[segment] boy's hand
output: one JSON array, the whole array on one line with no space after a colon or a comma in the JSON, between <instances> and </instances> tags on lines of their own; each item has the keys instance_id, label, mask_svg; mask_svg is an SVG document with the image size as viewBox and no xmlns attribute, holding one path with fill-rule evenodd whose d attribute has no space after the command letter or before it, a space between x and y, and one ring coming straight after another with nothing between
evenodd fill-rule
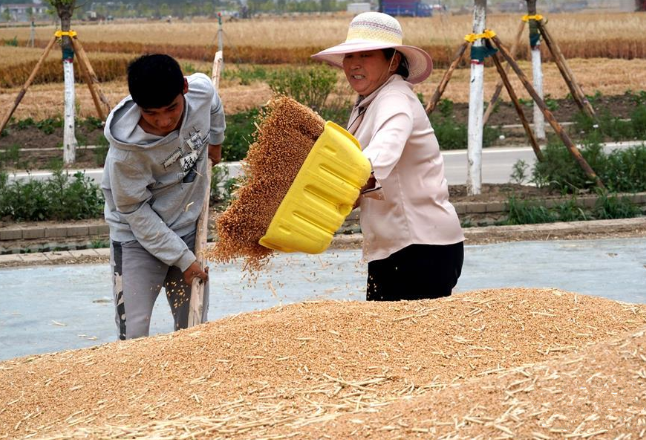
<instances>
[{"instance_id":1,"label":"boy's hand","mask_svg":"<svg viewBox=\"0 0 646 440\"><path fill-rule=\"evenodd\" d=\"M208 267L205 268L205 271L202 270L198 262L196 260L188 267L186 271L183 272L183 277L185 282L190 286L195 278L198 278L204 282L208 281Z\"/></svg>"},{"instance_id":2,"label":"boy's hand","mask_svg":"<svg viewBox=\"0 0 646 440\"><path fill-rule=\"evenodd\" d=\"M211 160L212 161L212 165L215 165L221 162L221 154L222 150L221 145L215 145L209 144L208 147L208 156Z\"/></svg>"}]
</instances>

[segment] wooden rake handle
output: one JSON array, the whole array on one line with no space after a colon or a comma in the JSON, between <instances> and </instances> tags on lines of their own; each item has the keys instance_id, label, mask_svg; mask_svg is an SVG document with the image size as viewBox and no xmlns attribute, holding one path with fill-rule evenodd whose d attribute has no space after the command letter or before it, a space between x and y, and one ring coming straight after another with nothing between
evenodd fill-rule
<instances>
[{"instance_id":1,"label":"wooden rake handle","mask_svg":"<svg viewBox=\"0 0 646 440\"><path fill-rule=\"evenodd\" d=\"M203 253L206 249L208 235L209 213L210 190L211 184L211 169L213 165L207 153L207 172L205 177L207 188L201 212L198 218L195 243L195 254L198 262L203 271L206 267L206 260ZM202 323L204 303L205 286L201 279L195 278L192 283L189 310L189 315L188 326L191 327ZM223 56L222 51L217 51L214 58L212 73L212 80L214 87L217 93L219 85L220 74L223 63Z\"/></svg>"}]
</instances>

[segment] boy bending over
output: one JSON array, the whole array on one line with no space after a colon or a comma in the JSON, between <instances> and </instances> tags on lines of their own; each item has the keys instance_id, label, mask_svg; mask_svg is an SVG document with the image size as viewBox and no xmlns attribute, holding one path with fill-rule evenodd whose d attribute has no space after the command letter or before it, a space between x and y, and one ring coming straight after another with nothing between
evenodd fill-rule
<instances>
[{"instance_id":1,"label":"boy bending over","mask_svg":"<svg viewBox=\"0 0 646 440\"><path fill-rule=\"evenodd\" d=\"M209 78L200 72L184 78L178 63L170 55L143 55L128 66L128 85L130 94L112 110L106 122L105 135L110 145L104 168L102 187L105 197L105 218L110 228L113 288L116 311L115 319L120 340L148 336L153 305L163 285L173 315L175 330L187 327L192 280L197 277L205 282L204 309L202 320L206 321L209 294L207 273L201 270L194 253L196 225L207 191L208 157L216 164L220 161L225 125L222 103Z\"/></svg>"}]
</instances>

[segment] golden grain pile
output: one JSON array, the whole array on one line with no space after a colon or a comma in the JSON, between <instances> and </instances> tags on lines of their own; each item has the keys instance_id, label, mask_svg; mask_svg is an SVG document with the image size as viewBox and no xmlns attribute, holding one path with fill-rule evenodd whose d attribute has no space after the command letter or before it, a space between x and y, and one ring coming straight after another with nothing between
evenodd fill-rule
<instances>
[{"instance_id":1,"label":"golden grain pile","mask_svg":"<svg viewBox=\"0 0 646 440\"><path fill-rule=\"evenodd\" d=\"M245 267L250 270L258 270L265 262L272 251L257 243L264 236L273 217L295 178L315 142L324 130L325 121L310 109L287 97L279 96L271 100L264 111L254 134L254 143L250 146L243 164L243 168L246 179L242 187L237 190L235 200L217 220L218 242L206 252L206 258L219 262L227 262L235 258L245 257Z\"/></svg>"},{"instance_id":2,"label":"golden grain pile","mask_svg":"<svg viewBox=\"0 0 646 440\"><path fill-rule=\"evenodd\" d=\"M477 290L442 299L391 303L367 302L307 302L234 316L175 333L74 351L14 359L0 363L0 438L154 438L158 439L355 438L596 438L644 438L646 434L646 305L628 304L551 289L514 289Z\"/></svg>"}]
</instances>

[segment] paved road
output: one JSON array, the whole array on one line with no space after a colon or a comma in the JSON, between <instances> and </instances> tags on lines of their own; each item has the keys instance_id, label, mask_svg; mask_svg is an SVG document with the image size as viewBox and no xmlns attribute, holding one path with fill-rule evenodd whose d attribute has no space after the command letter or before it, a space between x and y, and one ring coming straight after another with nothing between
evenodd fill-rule
<instances>
[{"instance_id":1,"label":"paved road","mask_svg":"<svg viewBox=\"0 0 646 440\"><path fill-rule=\"evenodd\" d=\"M115 340L115 328L111 296L110 271L108 264L88 265L47 266L0 269L0 360L25 355L86 347ZM632 303L646 303L646 238L595 240L522 242L466 246L463 274L457 286L457 293L475 289L505 287L550 287ZM277 305L316 299L364 300L366 266L360 262L360 250L341 251L329 251L317 256L300 254L276 254L268 270L262 273L255 285L243 279L239 263L211 267L211 294L210 321L229 315L272 307ZM151 324L152 334L172 331L170 314L163 298L159 298L155 307Z\"/></svg>"},{"instance_id":2,"label":"paved road","mask_svg":"<svg viewBox=\"0 0 646 440\"><path fill-rule=\"evenodd\" d=\"M495 147L483 149L482 160L482 183L500 184L510 182L514 165L520 160L526 161L528 168L528 174L531 174L531 170L536 159L532 147ZM445 161L445 175L450 185L466 184L468 163L467 164L466 150L451 150L442 153ZM609 152L618 148L626 148L644 144L643 140L640 142L630 142L608 143L604 145L604 151Z\"/></svg>"},{"instance_id":3,"label":"paved road","mask_svg":"<svg viewBox=\"0 0 646 440\"><path fill-rule=\"evenodd\" d=\"M496 147L483 149L482 162L482 183L490 183L497 184L510 182L510 177L513 171L514 164L519 160L524 160L529 166L528 171L532 168L535 158L533 151L530 147ZM467 165L466 150L451 150L442 153L445 160L445 175L450 185L465 184L467 179ZM49 171L37 171L29 173L21 172L9 177L13 179L25 179L30 177L38 179L45 179L52 175ZM631 142L609 143L605 144L606 152L618 148L625 148L637 145L641 145L645 142ZM102 175L102 169L88 169L83 171L96 182L100 182ZM226 164L230 171L230 177L236 177L240 171L239 163L234 162ZM75 173L72 169L69 173Z\"/></svg>"}]
</instances>

